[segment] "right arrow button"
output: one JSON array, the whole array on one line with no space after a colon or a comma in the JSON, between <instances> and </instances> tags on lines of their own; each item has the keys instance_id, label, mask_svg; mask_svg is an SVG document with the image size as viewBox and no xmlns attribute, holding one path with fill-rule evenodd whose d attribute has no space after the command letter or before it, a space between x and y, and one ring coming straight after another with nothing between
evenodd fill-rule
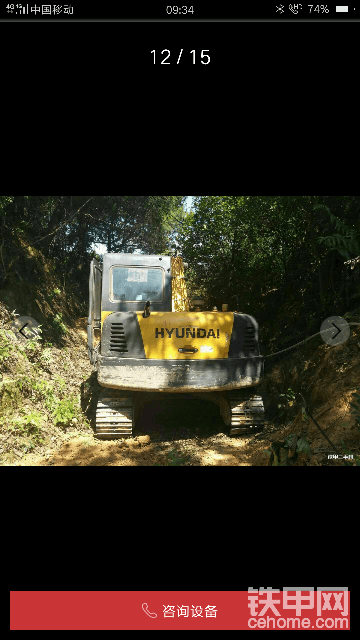
<instances>
[{"instance_id":1,"label":"right arrow button","mask_svg":"<svg viewBox=\"0 0 360 640\"><path fill-rule=\"evenodd\" d=\"M331 346L336 346L345 343L350 337L351 332L349 323L342 317L331 317L324 321L321 327L321 335L325 343Z\"/></svg>"}]
</instances>

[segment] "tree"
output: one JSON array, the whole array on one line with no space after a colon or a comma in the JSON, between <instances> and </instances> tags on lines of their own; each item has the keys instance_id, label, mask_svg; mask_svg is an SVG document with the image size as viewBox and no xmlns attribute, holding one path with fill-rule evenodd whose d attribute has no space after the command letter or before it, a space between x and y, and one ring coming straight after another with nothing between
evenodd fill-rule
<instances>
[{"instance_id":1,"label":"tree","mask_svg":"<svg viewBox=\"0 0 360 640\"><path fill-rule=\"evenodd\" d=\"M105 244L110 252L136 252L159 253L168 251L168 233L169 221L176 210L180 209L186 196L0 196L1 232L4 244L13 233L18 239L22 237L26 244L39 248L47 257L51 257L56 264L58 270L64 277L64 281L82 269L87 270L94 244Z\"/></svg>"},{"instance_id":2,"label":"tree","mask_svg":"<svg viewBox=\"0 0 360 640\"><path fill-rule=\"evenodd\" d=\"M360 197L326 196L196 196L194 211L189 214L181 226L177 239L185 259L194 265L191 271L192 285L207 295L210 302L218 302L239 294L244 305L250 305L262 293L275 289L281 290L283 299L297 290L303 295L306 289L316 307L323 308L339 289L345 266L340 263L336 279L332 278L328 260L330 251L335 249L339 255L356 257L359 253L359 240L360 236L359 217Z\"/></svg>"}]
</instances>

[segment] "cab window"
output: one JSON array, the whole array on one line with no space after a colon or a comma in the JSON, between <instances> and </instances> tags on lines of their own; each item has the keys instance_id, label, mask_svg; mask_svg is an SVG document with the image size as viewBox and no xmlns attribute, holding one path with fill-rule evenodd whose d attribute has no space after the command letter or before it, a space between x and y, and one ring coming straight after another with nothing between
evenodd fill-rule
<instances>
[{"instance_id":1,"label":"cab window","mask_svg":"<svg viewBox=\"0 0 360 640\"><path fill-rule=\"evenodd\" d=\"M162 268L126 267L116 266L112 268L112 277L110 278L111 286L111 297L114 302L120 301L127 302L162 302L164 298L164 285L165 273Z\"/></svg>"}]
</instances>

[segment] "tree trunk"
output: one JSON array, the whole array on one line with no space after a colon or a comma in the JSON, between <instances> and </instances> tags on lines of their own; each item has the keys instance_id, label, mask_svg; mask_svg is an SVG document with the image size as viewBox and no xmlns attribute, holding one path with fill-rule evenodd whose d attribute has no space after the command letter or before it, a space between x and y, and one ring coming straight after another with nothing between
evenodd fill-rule
<instances>
[{"instance_id":1,"label":"tree trunk","mask_svg":"<svg viewBox=\"0 0 360 640\"><path fill-rule=\"evenodd\" d=\"M336 290L335 288L333 276L335 264L335 252L332 252L332 262L330 272L330 279L333 295L335 298L336 296Z\"/></svg>"},{"instance_id":2,"label":"tree trunk","mask_svg":"<svg viewBox=\"0 0 360 640\"><path fill-rule=\"evenodd\" d=\"M316 238L312 235L312 245L317 264L318 271L319 291L319 293L320 303L322 307L325 303L325 297L324 284L322 270L322 265L321 260L318 249L317 244Z\"/></svg>"},{"instance_id":3,"label":"tree trunk","mask_svg":"<svg viewBox=\"0 0 360 640\"><path fill-rule=\"evenodd\" d=\"M23 220L25 216L25 196L14 196L14 200L13 203L15 219L18 220Z\"/></svg>"},{"instance_id":4,"label":"tree trunk","mask_svg":"<svg viewBox=\"0 0 360 640\"><path fill-rule=\"evenodd\" d=\"M53 241L55 236L51 234L60 226L64 219L66 210L65 207L66 205L61 198L56 204L53 211L47 228L43 235L45 236L40 245L45 254L49 257L50 246Z\"/></svg>"},{"instance_id":5,"label":"tree trunk","mask_svg":"<svg viewBox=\"0 0 360 640\"><path fill-rule=\"evenodd\" d=\"M232 254L231 268L233 269L235 265L236 252L237 248L237 229L235 229L233 241Z\"/></svg>"},{"instance_id":6,"label":"tree trunk","mask_svg":"<svg viewBox=\"0 0 360 640\"><path fill-rule=\"evenodd\" d=\"M322 268L322 263L321 258L318 247L316 231L317 227L317 221L313 210L311 209L309 217L309 224L310 234L309 243L312 249L316 262L318 272L319 294L319 301L322 308L325 304L325 295L323 275Z\"/></svg>"},{"instance_id":7,"label":"tree trunk","mask_svg":"<svg viewBox=\"0 0 360 640\"><path fill-rule=\"evenodd\" d=\"M88 224L85 213L81 213L80 216L80 251L82 259L86 257L87 253L88 237Z\"/></svg>"}]
</instances>

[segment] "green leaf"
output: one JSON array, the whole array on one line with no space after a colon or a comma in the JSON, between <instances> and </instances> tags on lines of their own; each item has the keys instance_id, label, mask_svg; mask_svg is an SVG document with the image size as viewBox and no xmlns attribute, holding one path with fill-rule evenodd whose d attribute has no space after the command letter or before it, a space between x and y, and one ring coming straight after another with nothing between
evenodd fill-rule
<instances>
[{"instance_id":1,"label":"green leaf","mask_svg":"<svg viewBox=\"0 0 360 640\"><path fill-rule=\"evenodd\" d=\"M288 466L288 459L289 453L288 449L281 448L279 453L280 455L280 466Z\"/></svg>"},{"instance_id":2,"label":"green leaf","mask_svg":"<svg viewBox=\"0 0 360 640\"><path fill-rule=\"evenodd\" d=\"M294 434L292 434L286 439L285 446L286 447L291 449L293 447L295 440L297 436Z\"/></svg>"},{"instance_id":3,"label":"green leaf","mask_svg":"<svg viewBox=\"0 0 360 640\"><path fill-rule=\"evenodd\" d=\"M311 447L307 441L303 436L302 438L300 438L297 444L297 453L306 454L310 458L312 455Z\"/></svg>"}]
</instances>

